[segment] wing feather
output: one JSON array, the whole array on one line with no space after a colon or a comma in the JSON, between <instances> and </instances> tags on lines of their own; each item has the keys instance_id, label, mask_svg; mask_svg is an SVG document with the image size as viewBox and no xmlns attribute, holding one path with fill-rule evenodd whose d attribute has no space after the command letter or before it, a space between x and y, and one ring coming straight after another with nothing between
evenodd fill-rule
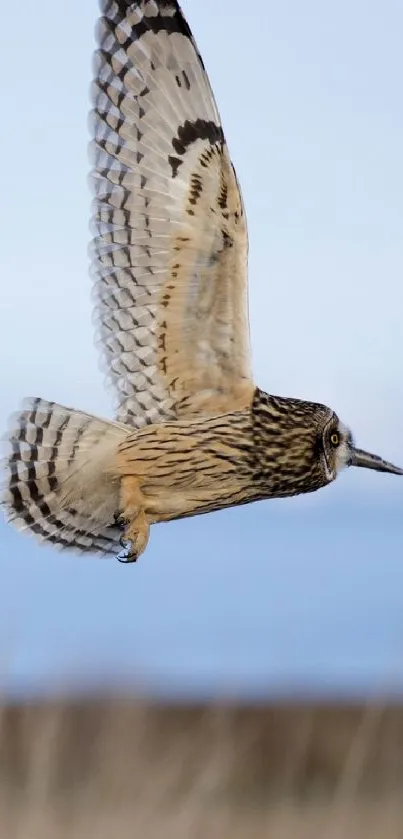
<instances>
[{"instance_id":1,"label":"wing feather","mask_svg":"<svg viewBox=\"0 0 403 839\"><path fill-rule=\"evenodd\" d=\"M98 46L92 90L92 165L91 182L93 193L91 259L99 340L118 399L118 420L137 426L202 411L232 410L251 389L247 287L247 230L242 200L207 74L185 18L175 0L103 0L97 35Z\"/></svg>"}]
</instances>

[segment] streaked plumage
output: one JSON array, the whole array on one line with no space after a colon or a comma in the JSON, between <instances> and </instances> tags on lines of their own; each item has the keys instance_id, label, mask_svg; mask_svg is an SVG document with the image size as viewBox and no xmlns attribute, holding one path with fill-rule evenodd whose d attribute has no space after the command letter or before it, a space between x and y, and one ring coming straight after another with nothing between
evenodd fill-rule
<instances>
[{"instance_id":1,"label":"streaked plumage","mask_svg":"<svg viewBox=\"0 0 403 839\"><path fill-rule=\"evenodd\" d=\"M128 558L135 559L146 548L151 524L261 499L313 491L332 481L343 466L354 464L402 474L402 470L354 448L351 435L331 409L319 404L269 396L254 386L251 370L247 302L247 228L242 200L207 74L187 24L176 0L102 0L92 90L92 231L91 260L98 339L117 398L117 422L110 422L40 399L30 399L13 421L3 501L7 516L16 526L33 531L40 539L81 552L117 553L123 529Z\"/></svg>"}]
</instances>

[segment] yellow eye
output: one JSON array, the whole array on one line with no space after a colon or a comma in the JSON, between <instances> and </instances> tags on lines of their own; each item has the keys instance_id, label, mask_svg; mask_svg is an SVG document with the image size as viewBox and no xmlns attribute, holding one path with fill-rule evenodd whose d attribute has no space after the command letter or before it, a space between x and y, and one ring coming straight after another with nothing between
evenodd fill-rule
<instances>
[{"instance_id":1,"label":"yellow eye","mask_svg":"<svg viewBox=\"0 0 403 839\"><path fill-rule=\"evenodd\" d=\"M331 442L332 446L336 447L338 446L340 442L340 438L338 433L337 432L333 432L330 437L330 444Z\"/></svg>"}]
</instances>

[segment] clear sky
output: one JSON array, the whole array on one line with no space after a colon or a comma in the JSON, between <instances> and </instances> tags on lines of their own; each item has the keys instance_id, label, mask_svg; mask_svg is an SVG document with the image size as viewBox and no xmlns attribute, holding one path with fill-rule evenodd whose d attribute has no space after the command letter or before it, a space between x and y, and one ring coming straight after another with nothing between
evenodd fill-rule
<instances>
[{"instance_id":1,"label":"clear sky","mask_svg":"<svg viewBox=\"0 0 403 839\"><path fill-rule=\"evenodd\" d=\"M259 386L276 393L330 403L353 430L359 444L403 463L403 8L400 0L342 0L337 5L318 0L255 1L252 5L239 0L184 0L183 7L206 63L244 195L250 232L250 314L255 372ZM153 648L163 670L180 636L187 635L188 660L196 661L192 627L200 632L199 647L203 648L207 672L213 630L200 647L212 602L236 646L240 633L239 613L250 648L269 631L278 639L274 614L299 638L298 579L305 580L304 597L316 591L318 611L305 608L304 619L313 640L319 634L330 608L342 675L351 647L338 615L367 556L380 563L366 600L361 597L356 626L372 626L385 639L384 656L392 643L384 626L400 615L403 480L376 474L343 474L336 486L311 498L260 506L155 529L141 569L123 569L113 562L101 569L95 560L62 559L50 550L36 551L32 541L0 529L0 548L5 577L0 591L0 634L15 633L15 666L22 680L58 648L60 673L65 665L72 672L79 638L81 662L93 657L95 646L100 660L113 661L120 637L129 651L139 634L127 597L138 598L137 580L141 578L142 605L157 589L161 600L151 621L141 624L146 649ZM88 95L97 3L70 0L58 5L48 1L3 9L0 52L3 131L0 138L2 169L1 248L2 305L0 307L0 425L25 395L39 395L94 412L111 416L111 399L104 389L93 340L87 257L89 192L87 187ZM318 522L333 523L343 515L343 525L333 530L334 566L328 557L328 530L320 528L322 542L315 537ZM275 580L280 592L266 607L258 586L269 589ZM234 556L237 575L247 574L250 600L245 601L242 586L234 583ZM333 572L343 558L341 588L335 594ZM166 620L172 628L172 643L160 644ZM360 510L349 538L348 508ZM291 677L298 668L292 658L280 658ZM285 575L293 576L292 596L289 602ZM319 589L316 563L320 562L323 589ZM219 580L213 599L208 581ZM193 580L192 598L185 587ZM294 543L286 532L294 526Z\"/></svg>"}]
</instances>

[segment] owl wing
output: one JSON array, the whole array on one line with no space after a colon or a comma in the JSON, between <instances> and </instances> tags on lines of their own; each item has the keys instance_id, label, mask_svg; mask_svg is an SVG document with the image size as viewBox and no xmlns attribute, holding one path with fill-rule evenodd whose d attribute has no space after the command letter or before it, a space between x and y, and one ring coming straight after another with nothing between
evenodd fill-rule
<instances>
[{"instance_id":1,"label":"owl wing","mask_svg":"<svg viewBox=\"0 0 403 839\"><path fill-rule=\"evenodd\" d=\"M176 0L102 0L103 16L99 19L92 98L92 187L93 193L91 258L98 334L110 378L118 395L118 420L136 426L191 414L235 409L252 390L247 297L247 230L242 200L209 81L188 25Z\"/></svg>"}]
</instances>

